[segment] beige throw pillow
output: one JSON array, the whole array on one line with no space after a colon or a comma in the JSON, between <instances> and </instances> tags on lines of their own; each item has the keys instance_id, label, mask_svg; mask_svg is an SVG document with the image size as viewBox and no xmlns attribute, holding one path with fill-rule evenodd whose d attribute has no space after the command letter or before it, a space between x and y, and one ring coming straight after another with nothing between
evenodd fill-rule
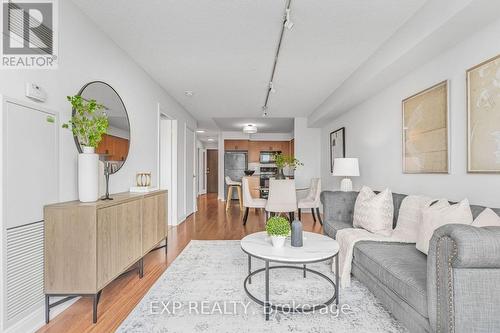
<instances>
[{"instance_id":1,"label":"beige throw pillow","mask_svg":"<svg viewBox=\"0 0 500 333\"><path fill-rule=\"evenodd\" d=\"M472 226L480 227L493 226L500 226L500 216L499 216L491 209L490 208L486 208L478 215L474 221L473 220Z\"/></svg>"},{"instance_id":2,"label":"beige throw pillow","mask_svg":"<svg viewBox=\"0 0 500 333\"><path fill-rule=\"evenodd\" d=\"M433 201L433 199L428 197L415 195L409 195L403 199L400 207L396 226L392 234L392 238L396 239L402 242L415 243L417 242L419 231L422 225L422 215L424 208L428 207Z\"/></svg>"},{"instance_id":3,"label":"beige throw pillow","mask_svg":"<svg viewBox=\"0 0 500 333\"><path fill-rule=\"evenodd\" d=\"M453 205L450 205L447 200L442 199L433 205L424 209L422 213L422 226L420 229L416 245L416 248L423 253L428 254L430 240L435 230L440 227L447 224L472 224L473 219L468 200L465 199L458 203Z\"/></svg>"},{"instance_id":4,"label":"beige throw pillow","mask_svg":"<svg viewBox=\"0 0 500 333\"><path fill-rule=\"evenodd\" d=\"M364 186L359 193L355 203L353 225L354 227L358 227L383 236L390 236L392 232L393 217L394 211L392 193L388 188L376 195L369 187Z\"/></svg>"}]
</instances>

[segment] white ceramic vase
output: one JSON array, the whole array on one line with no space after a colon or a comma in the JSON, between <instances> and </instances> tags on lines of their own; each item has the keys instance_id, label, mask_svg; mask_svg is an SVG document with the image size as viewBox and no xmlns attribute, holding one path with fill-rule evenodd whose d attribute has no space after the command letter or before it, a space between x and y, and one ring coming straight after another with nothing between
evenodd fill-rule
<instances>
[{"instance_id":1,"label":"white ceramic vase","mask_svg":"<svg viewBox=\"0 0 500 333\"><path fill-rule=\"evenodd\" d=\"M286 238L285 236L271 236L271 239L273 247L278 248L279 248L283 247L285 242Z\"/></svg>"},{"instance_id":2,"label":"white ceramic vase","mask_svg":"<svg viewBox=\"0 0 500 333\"><path fill-rule=\"evenodd\" d=\"M95 148L82 146L83 153L79 153L78 160L78 186L79 200L82 202L93 202L98 200L99 194L99 190L98 186L99 182L99 159L98 154L95 154Z\"/></svg>"}]
</instances>

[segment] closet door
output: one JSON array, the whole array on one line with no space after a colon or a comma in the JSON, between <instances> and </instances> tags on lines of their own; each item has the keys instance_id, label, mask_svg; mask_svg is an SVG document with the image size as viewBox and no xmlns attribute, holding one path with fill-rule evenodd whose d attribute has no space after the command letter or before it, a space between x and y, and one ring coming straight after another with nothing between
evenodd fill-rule
<instances>
[{"instance_id":1,"label":"closet door","mask_svg":"<svg viewBox=\"0 0 500 333\"><path fill-rule=\"evenodd\" d=\"M14 103L6 102L4 116L4 172L3 176L4 182L4 199L5 215L4 228L10 228L43 220L43 205L58 202L58 151L57 142L58 124L55 115Z\"/></svg>"},{"instance_id":2,"label":"closet door","mask_svg":"<svg viewBox=\"0 0 500 333\"><path fill-rule=\"evenodd\" d=\"M4 273L1 277L4 295L3 300L5 327L9 327L23 320L43 305L43 264L44 248L43 237L44 233L43 206L58 201L58 149L57 140L59 128L57 120L54 114L6 100L2 105L3 126L0 130L3 141L3 184L2 188L3 206L3 220L0 237L5 240L3 268Z\"/></svg>"}]
</instances>

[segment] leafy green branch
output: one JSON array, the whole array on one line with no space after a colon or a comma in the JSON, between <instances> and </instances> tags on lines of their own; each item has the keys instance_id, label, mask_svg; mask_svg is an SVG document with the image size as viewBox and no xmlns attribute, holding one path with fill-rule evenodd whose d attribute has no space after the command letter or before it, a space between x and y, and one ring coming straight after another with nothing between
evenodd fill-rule
<instances>
[{"instance_id":1,"label":"leafy green branch","mask_svg":"<svg viewBox=\"0 0 500 333\"><path fill-rule=\"evenodd\" d=\"M84 100L80 95L66 96L75 111L70 121L62 125L63 128L71 128L73 134L82 146L93 147L97 147L102 139L102 135L106 133L109 125L107 116L104 111L104 105L98 103L93 99L88 101Z\"/></svg>"}]
</instances>

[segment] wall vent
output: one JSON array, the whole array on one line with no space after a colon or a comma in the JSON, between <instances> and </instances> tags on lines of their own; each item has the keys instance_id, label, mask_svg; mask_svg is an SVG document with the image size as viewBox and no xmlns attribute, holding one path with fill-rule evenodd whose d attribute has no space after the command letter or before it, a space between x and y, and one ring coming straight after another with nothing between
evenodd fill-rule
<instances>
[{"instance_id":1,"label":"wall vent","mask_svg":"<svg viewBox=\"0 0 500 333\"><path fill-rule=\"evenodd\" d=\"M44 225L43 221L37 222L7 229L6 240L6 296L5 300L6 304L5 308L7 321L9 322L22 314L24 315L43 305L44 296L43 289L44 259Z\"/></svg>"}]
</instances>

